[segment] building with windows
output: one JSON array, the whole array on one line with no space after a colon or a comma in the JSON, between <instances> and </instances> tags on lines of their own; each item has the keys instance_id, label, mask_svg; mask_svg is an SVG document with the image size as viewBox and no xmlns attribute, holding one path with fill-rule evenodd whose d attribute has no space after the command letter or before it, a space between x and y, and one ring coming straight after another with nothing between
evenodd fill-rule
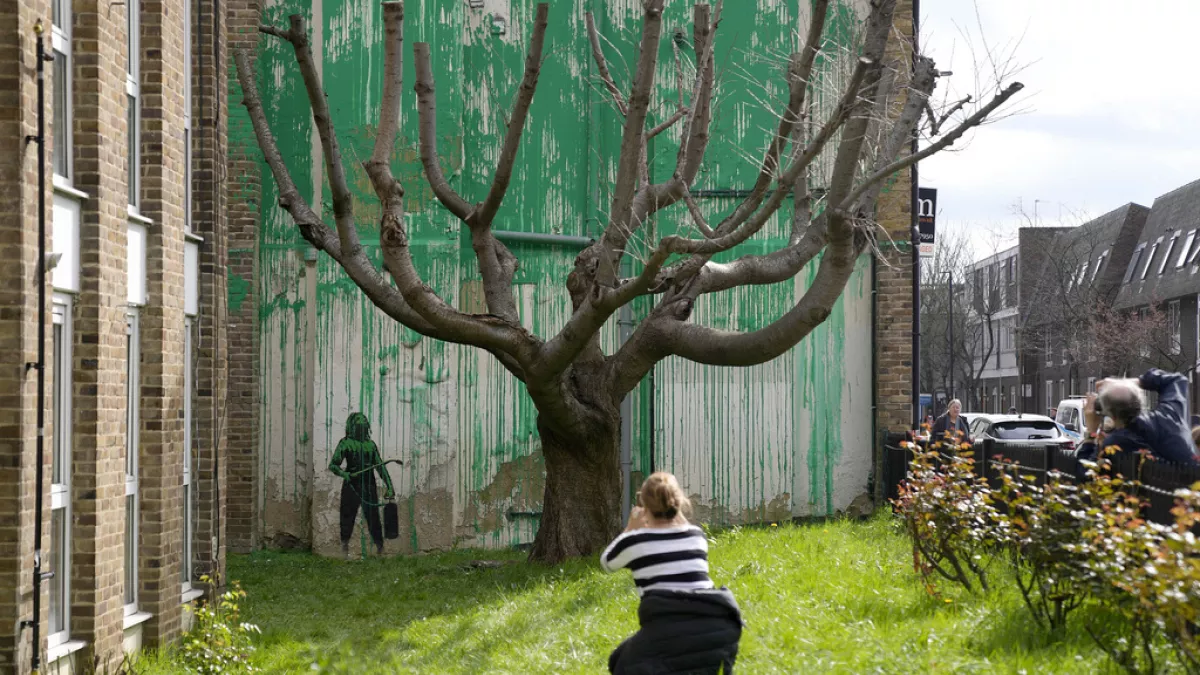
<instances>
[{"instance_id":1,"label":"building with windows","mask_svg":"<svg viewBox=\"0 0 1200 675\"><path fill-rule=\"evenodd\" d=\"M1133 262L1149 211L1146 207L1130 203L1058 235L1050 245L1027 308L1023 336L1031 348L1026 356L1025 372L1034 373L1036 404L1025 411L1046 414L1067 396L1085 394L1094 389L1094 382L1106 374L1106 352L1097 347L1097 326L1105 320L1117 321L1116 299L1129 270L1138 265Z\"/></svg>"},{"instance_id":2,"label":"building with windows","mask_svg":"<svg viewBox=\"0 0 1200 675\"><path fill-rule=\"evenodd\" d=\"M1124 275L1123 282L1115 302L1115 308L1128 317L1124 325L1130 333L1140 331L1146 334L1126 362L1112 364L1116 370L1104 374L1136 376L1151 366L1188 374L1192 382L1191 405L1195 413L1198 391L1195 374L1197 363L1200 314L1197 310L1197 300L1200 293L1200 180L1173 190L1155 199Z\"/></svg>"},{"instance_id":3,"label":"building with windows","mask_svg":"<svg viewBox=\"0 0 1200 675\"><path fill-rule=\"evenodd\" d=\"M5 263L0 269L0 391L0 626L0 671L26 672L33 663L32 623L37 623L41 669L53 673L115 670L125 651L172 640L187 621L183 607L205 591L199 575L222 573L225 388L225 132L226 94L222 11L206 0L110 3L91 0L34 0L0 5L0 243ZM39 110L35 69L38 26L45 46L45 106ZM45 267L44 356L39 363L38 285ZM44 123L45 177L38 182L38 118ZM36 465L39 399L44 415L44 463ZM34 560L41 562L39 613L34 617ZM45 251L38 249L39 201L45 201ZM36 522L37 471L44 476L41 523ZM38 396L38 369L44 377L44 398Z\"/></svg>"}]
</instances>

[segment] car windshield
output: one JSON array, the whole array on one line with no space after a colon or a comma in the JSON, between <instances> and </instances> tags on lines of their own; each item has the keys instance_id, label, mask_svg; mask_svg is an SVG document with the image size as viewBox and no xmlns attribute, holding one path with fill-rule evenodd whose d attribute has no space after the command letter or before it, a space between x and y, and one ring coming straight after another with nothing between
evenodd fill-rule
<instances>
[{"instance_id":1,"label":"car windshield","mask_svg":"<svg viewBox=\"0 0 1200 675\"><path fill-rule=\"evenodd\" d=\"M990 434L998 440L1034 440L1055 439L1059 438L1058 426L1054 422L1047 420L1043 421L1033 420L1014 420L994 423Z\"/></svg>"}]
</instances>

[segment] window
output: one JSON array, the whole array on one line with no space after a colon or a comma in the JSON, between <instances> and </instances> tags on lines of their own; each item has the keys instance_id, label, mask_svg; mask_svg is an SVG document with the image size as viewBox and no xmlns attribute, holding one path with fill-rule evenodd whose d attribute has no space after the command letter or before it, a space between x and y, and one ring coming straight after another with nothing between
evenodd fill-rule
<instances>
[{"instance_id":1,"label":"window","mask_svg":"<svg viewBox=\"0 0 1200 675\"><path fill-rule=\"evenodd\" d=\"M1087 380L1087 389L1085 393L1091 394L1095 392L1095 388L1096 378L1094 377L1089 377Z\"/></svg>"},{"instance_id":2,"label":"window","mask_svg":"<svg viewBox=\"0 0 1200 675\"><path fill-rule=\"evenodd\" d=\"M184 390L183 394L184 436L182 495L183 511L181 561L181 574L182 590L185 592L191 589L191 570L194 528L193 521L194 511L192 501L193 496L192 481L193 402L194 375L193 322L189 317L185 320L184 339Z\"/></svg>"},{"instance_id":3,"label":"window","mask_svg":"<svg viewBox=\"0 0 1200 675\"><path fill-rule=\"evenodd\" d=\"M1181 353L1181 333L1180 304L1180 300L1175 300L1168 303L1167 308L1167 326L1169 342L1168 347L1170 354L1177 355Z\"/></svg>"},{"instance_id":4,"label":"window","mask_svg":"<svg viewBox=\"0 0 1200 675\"><path fill-rule=\"evenodd\" d=\"M1008 259L1006 265L1006 280L1007 284L1006 295L1007 306L1012 307L1016 306L1018 302L1017 283L1017 259L1015 256Z\"/></svg>"},{"instance_id":5,"label":"window","mask_svg":"<svg viewBox=\"0 0 1200 675\"><path fill-rule=\"evenodd\" d=\"M70 636L70 611L69 593L71 548L70 529L70 487L72 444L71 404L72 376L70 299L55 296L52 314L52 444L51 455L52 471L51 498L50 569L55 573L49 581L49 617L48 646L54 647L66 642Z\"/></svg>"},{"instance_id":6,"label":"window","mask_svg":"<svg viewBox=\"0 0 1200 675\"><path fill-rule=\"evenodd\" d=\"M184 114L183 131L184 153L184 224L186 233L192 232L193 226L192 206L193 202L192 133L192 104L191 91L193 79L192 64L191 19L191 0L188 0L182 13L184 24L184 34L183 38L184 52Z\"/></svg>"},{"instance_id":7,"label":"window","mask_svg":"<svg viewBox=\"0 0 1200 675\"><path fill-rule=\"evenodd\" d=\"M1168 245L1158 269L1158 275L1162 275L1167 267L1175 246L1176 241L1179 237L1179 233L1177 231L1169 241Z\"/></svg>"},{"instance_id":8,"label":"window","mask_svg":"<svg viewBox=\"0 0 1200 675\"><path fill-rule=\"evenodd\" d=\"M1009 389L1010 402L1010 406L1016 407L1018 406L1017 391L1015 385L1011 385Z\"/></svg>"},{"instance_id":9,"label":"window","mask_svg":"<svg viewBox=\"0 0 1200 675\"><path fill-rule=\"evenodd\" d=\"M1196 236L1196 230L1194 229L1186 234L1185 241L1176 264L1176 268L1180 268L1184 266L1187 261Z\"/></svg>"},{"instance_id":10,"label":"window","mask_svg":"<svg viewBox=\"0 0 1200 675\"><path fill-rule=\"evenodd\" d=\"M1140 244L1134 251L1132 254L1131 259L1122 283L1126 284L1130 282L1135 272L1145 248L1145 244Z\"/></svg>"},{"instance_id":11,"label":"window","mask_svg":"<svg viewBox=\"0 0 1200 675\"><path fill-rule=\"evenodd\" d=\"M72 12L70 0L52 0L52 24L51 39L53 54L53 152L52 163L54 174L69 183L71 179L72 134L71 130L72 92L72 47L71 43L72 29Z\"/></svg>"},{"instance_id":12,"label":"window","mask_svg":"<svg viewBox=\"0 0 1200 675\"><path fill-rule=\"evenodd\" d=\"M1108 251L1104 251L1098 258L1095 266L1092 271L1091 280L1094 282L1101 268L1106 260L1109 253Z\"/></svg>"},{"instance_id":13,"label":"window","mask_svg":"<svg viewBox=\"0 0 1200 675\"><path fill-rule=\"evenodd\" d=\"M131 308L127 314L127 338L126 342L127 370L127 398L125 478L126 516L125 531L124 590L125 616L137 613L138 595L138 548L139 530L138 526L139 504L138 460L140 420L140 335L137 311Z\"/></svg>"},{"instance_id":14,"label":"window","mask_svg":"<svg viewBox=\"0 0 1200 675\"><path fill-rule=\"evenodd\" d=\"M1051 343L1051 339L1048 334L1044 339L1044 343L1045 365L1049 366L1053 365L1053 351Z\"/></svg>"},{"instance_id":15,"label":"window","mask_svg":"<svg viewBox=\"0 0 1200 675\"><path fill-rule=\"evenodd\" d=\"M140 69L139 38L140 22L139 18L140 0L126 0L127 24L127 60L126 83L127 121L127 166L128 200L131 211L135 212L139 209L140 179L140 121Z\"/></svg>"},{"instance_id":16,"label":"window","mask_svg":"<svg viewBox=\"0 0 1200 675\"><path fill-rule=\"evenodd\" d=\"M984 305L984 273L983 269L976 269L974 272L973 299L973 303L977 311L983 311Z\"/></svg>"},{"instance_id":17,"label":"window","mask_svg":"<svg viewBox=\"0 0 1200 675\"><path fill-rule=\"evenodd\" d=\"M998 388L993 385L992 392L992 402L993 412L1000 413L999 406L1000 402Z\"/></svg>"},{"instance_id":18,"label":"window","mask_svg":"<svg viewBox=\"0 0 1200 675\"><path fill-rule=\"evenodd\" d=\"M1200 254L1200 237L1194 243L1192 248L1188 256L1186 264L1192 264L1196 259L1198 254Z\"/></svg>"},{"instance_id":19,"label":"window","mask_svg":"<svg viewBox=\"0 0 1200 675\"><path fill-rule=\"evenodd\" d=\"M1151 247L1149 252L1145 259L1144 264L1139 279L1143 280L1145 279L1152 264L1164 237L1159 237Z\"/></svg>"},{"instance_id":20,"label":"window","mask_svg":"<svg viewBox=\"0 0 1200 675\"><path fill-rule=\"evenodd\" d=\"M1045 394L1046 406L1047 408L1054 407L1053 384L1053 380L1045 380Z\"/></svg>"},{"instance_id":21,"label":"window","mask_svg":"<svg viewBox=\"0 0 1200 675\"><path fill-rule=\"evenodd\" d=\"M1058 387L1059 397L1055 400L1060 400L1064 399L1067 395L1066 383L1065 379L1060 379L1058 382Z\"/></svg>"}]
</instances>

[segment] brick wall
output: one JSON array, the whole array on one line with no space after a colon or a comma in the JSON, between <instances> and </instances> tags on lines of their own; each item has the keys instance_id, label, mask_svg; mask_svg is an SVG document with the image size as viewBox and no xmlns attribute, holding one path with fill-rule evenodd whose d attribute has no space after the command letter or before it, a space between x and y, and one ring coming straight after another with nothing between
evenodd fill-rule
<instances>
[{"instance_id":1,"label":"brick wall","mask_svg":"<svg viewBox=\"0 0 1200 675\"><path fill-rule=\"evenodd\" d=\"M224 5L207 0L198 0L194 7L192 36L195 47L193 63L192 104L194 169L193 180L193 231L204 239L200 246L200 315L196 318L195 365L196 388L193 451L193 481L197 495L196 535L194 547L193 580L210 573L224 578L226 538L225 521L227 494L225 479L228 462L229 407L227 397L227 361L231 352L226 333L227 299L226 115L228 95Z\"/></svg>"},{"instance_id":2,"label":"brick wall","mask_svg":"<svg viewBox=\"0 0 1200 675\"><path fill-rule=\"evenodd\" d=\"M36 145L25 146L24 137L36 133L36 94L33 26L38 17L48 15L47 5L39 0L0 3L0 255L6 263L0 266L0 627L0 672L19 670L18 663L28 664L31 652L29 632L20 628L20 621L31 618L34 522L36 378L23 364L36 360L36 229L30 225L37 222ZM43 528L49 522L47 508ZM48 145L45 156L52 156Z\"/></svg>"},{"instance_id":3,"label":"brick wall","mask_svg":"<svg viewBox=\"0 0 1200 675\"><path fill-rule=\"evenodd\" d=\"M184 345L185 150L184 145L184 25L178 0L142 0L141 23L141 76L142 214L154 221L147 238L147 303L140 313L141 372L140 487L139 608L153 615L144 625L143 640L149 644L160 644L177 635L180 625L180 557L182 549L182 500Z\"/></svg>"},{"instance_id":4,"label":"brick wall","mask_svg":"<svg viewBox=\"0 0 1200 675\"><path fill-rule=\"evenodd\" d=\"M103 0L73 0L73 186L88 195L80 203L80 287L72 302L71 568L54 572L70 578L70 639L87 643L76 659L76 668L115 672L122 658L125 518L127 239L126 9ZM151 644L169 641L178 634L181 614L180 586L182 441L184 286L184 141L183 0L141 0L142 214L153 222L147 226L147 303L141 312L140 461L139 608L153 615L142 627L143 640ZM0 672L27 672L32 651L31 634L19 622L31 618L34 504L35 377L23 365L37 359L36 235L37 181L36 145L25 146L23 137L35 133L37 117L33 22L45 19L49 51L49 0L0 3L0 254L7 263L0 268L0 627ZM224 407L224 353L212 351L222 339L225 275L222 243L224 63L213 63L212 50L225 48L220 38L208 48L209 101L217 112L209 130L208 171L195 176L216 198L196 203L212 212L195 220L216 240L205 248L201 324L207 326L207 362L202 357L196 416ZM202 499L216 496L222 465L210 451L197 476ZM53 69L46 64L46 185L51 183ZM49 474L44 493L44 566L51 567ZM43 586L42 649L48 628L48 584ZM197 557L210 556L223 573L223 555L197 547ZM53 228L52 194L47 189L47 231ZM54 372L49 367L45 374L49 408ZM220 505L201 502L201 512L220 513ZM47 433L45 469L49 467L53 440ZM221 426L214 421L207 428L219 443ZM211 4L207 4L210 38L214 32ZM205 542L221 531L210 523ZM47 365L51 359L47 311ZM46 429L54 429L47 411Z\"/></svg>"},{"instance_id":5,"label":"brick wall","mask_svg":"<svg viewBox=\"0 0 1200 675\"><path fill-rule=\"evenodd\" d=\"M230 548L239 551L250 550L259 544L257 509L258 466L255 458L258 444L259 392L258 376L257 265L257 242L260 190L259 155L248 116L240 107L233 111L228 131L231 142L228 160L229 175L237 177L229 186L230 200L228 212L229 276L237 280L244 290L244 297L237 308L230 308L228 331L229 359L229 508L227 522ZM262 6L258 0L232 0L228 5L228 46L231 53L243 49L253 54L259 39L257 30ZM235 81L229 99L240 105L241 94Z\"/></svg>"},{"instance_id":6,"label":"brick wall","mask_svg":"<svg viewBox=\"0 0 1200 675\"><path fill-rule=\"evenodd\" d=\"M124 10L111 11L106 0L81 0L74 4L74 136L75 186L89 195L83 202L80 229L81 291L74 306L74 398L72 502L74 510L71 602L73 637L87 641L101 664L115 665L120 659L123 630L123 537L125 528L124 469L126 398L126 362L125 349L127 196L125 74L126 19Z\"/></svg>"},{"instance_id":7,"label":"brick wall","mask_svg":"<svg viewBox=\"0 0 1200 675\"><path fill-rule=\"evenodd\" d=\"M897 246L883 247L884 254L876 264L876 428L880 431L900 432L911 428L913 415L912 371L913 301L912 285L913 271L911 252L912 205L912 172L905 169L881 196L877 206L877 221ZM895 16L897 34L908 37L913 35L913 9L911 0L899 0ZM888 49L888 60L911 62L911 43L893 40ZM882 475L881 450L875 461L875 476Z\"/></svg>"}]
</instances>

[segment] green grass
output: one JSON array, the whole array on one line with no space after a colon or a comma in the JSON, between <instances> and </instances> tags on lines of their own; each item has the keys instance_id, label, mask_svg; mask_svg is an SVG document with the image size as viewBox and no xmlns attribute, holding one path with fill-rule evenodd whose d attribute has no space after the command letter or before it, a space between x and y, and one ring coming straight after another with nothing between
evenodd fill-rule
<instances>
[{"instance_id":1,"label":"green grass","mask_svg":"<svg viewBox=\"0 0 1200 675\"><path fill-rule=\"evenodd\" d=\"M440 555L347 562L299 554L267 552L229 558L229 575L248 591L243 618L262 627L256 658L265 672L438 673L605 673L609 651L637 628L637 599L628 573L604 574L594 559L552 567L525 564L521 553L468 550ZM738 662L738 673L1087 673L1112 671L1077 619L1059 640L1048 640L1036 627L1010 583L981 598L948 587L942 597L930 597L912 571L911 550L889 515L863 522L842 521L727 531L714 537L709 556L715 583L732 588L747 620ZM151 673L179 673L167 654L151 654L140 660L141 670ZM497 569L464 569L464 564L477 558L514 562Z\"/></svg>"}]
</instances>

